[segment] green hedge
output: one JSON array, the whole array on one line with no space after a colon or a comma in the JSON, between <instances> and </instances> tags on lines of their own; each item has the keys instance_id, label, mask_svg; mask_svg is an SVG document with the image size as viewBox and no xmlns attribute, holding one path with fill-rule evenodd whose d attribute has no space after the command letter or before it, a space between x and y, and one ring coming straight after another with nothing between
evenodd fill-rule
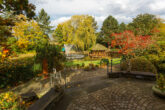
<instances>
[{"instance_id":1,"label":"green hedge","mask_svg":"<svg viewBox=\"0 0 165 110\"><path fill-rule=\"evenodd\" d=\"M138 58L132 58L131 61L131 71L139 71L148 72L157 73L157 71L155 67L150 61L145 58L141 57L136 57ZM123 61L121 64L121 70L127 70L128 66L128 59L127 61Z\"/></svg>"},{"instance_id":2,"label":"green hedge","mask_svg":"<svg viewBox=\"0 0 165 110\"><path fill-rule=\"evenodd\" d=\"M0 88L5 88L3 87L10 86L17 85L17 84L28 80L32 78L37 75L38 71L34 72L33 69L34 62L34 58L32 55L31 57L21 58L19 58L12 60L5 61L0 63Z\"/></svg>"}]
</instances>

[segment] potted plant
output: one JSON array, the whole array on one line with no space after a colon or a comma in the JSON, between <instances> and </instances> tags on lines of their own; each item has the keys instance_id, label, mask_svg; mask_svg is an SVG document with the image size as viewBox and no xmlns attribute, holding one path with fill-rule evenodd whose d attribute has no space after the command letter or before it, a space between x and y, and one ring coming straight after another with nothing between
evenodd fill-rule
<instances>
[{"instance_id":1,"label":"potted plant","mask_svg":"<svg viewBox=\"0 0 165 110\"><path fill-rule=\"evenodd\" d=\"M157 74L156 81L156 85L153 86L152 89L154 93L160 96L161 96L165 97L165 74Z\"/></svg>"}]
</instances>

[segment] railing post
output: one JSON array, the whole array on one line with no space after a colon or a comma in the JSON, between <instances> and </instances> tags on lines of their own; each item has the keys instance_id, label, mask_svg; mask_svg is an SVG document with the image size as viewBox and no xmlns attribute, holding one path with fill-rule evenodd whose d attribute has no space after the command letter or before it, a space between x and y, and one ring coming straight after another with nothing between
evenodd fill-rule
<instances>
[{"instance_id":1,"label":"railing post","mask_svg":"<svg viewBox=\"0 0 165 110\"><path fill-rule=\"evenodd\" d=\"M112 61L113 61L111 57L111 74L112 72Z\"/></svg>"},{"instance_id":2,"label":"railing post","mask_svg":"<svg viewBox=\"0 0 165 110\"><path fill-rule=\"evenodd\" d=\"M107 76L109 73L109 63L107 61Z\"/></svg>"}]
</instances>

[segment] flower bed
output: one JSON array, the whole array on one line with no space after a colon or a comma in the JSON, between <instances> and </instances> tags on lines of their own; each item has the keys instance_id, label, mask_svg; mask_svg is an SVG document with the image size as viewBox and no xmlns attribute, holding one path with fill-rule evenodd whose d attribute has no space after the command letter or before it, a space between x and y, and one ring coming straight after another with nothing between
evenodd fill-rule
<instances>
[{"instance_id":1,"label":"flower bed","mask_svg":"<svg viewBox=\"0 0 165 110\"><path fill-rule=\"evenodd\" d=\"M155 86L153 86L152 91L153 89L154 93L160 96L161 96L165 97L165 74L157 74L157 75L156 79L157 78L156 82L157 82Z\"/></svg>"},{"instance_id":2,"label":"flower bed","mask_svg":"<svg viewBox=\"0 0 165 110\"><path fill-rule=\"evenodd\" d=\"M25 105L24 101L22 101L20 97L12 92L7 92L5 93L1 93L0 96L0 110L24 110L25 109Z\"/></svg>"}]
</instances>

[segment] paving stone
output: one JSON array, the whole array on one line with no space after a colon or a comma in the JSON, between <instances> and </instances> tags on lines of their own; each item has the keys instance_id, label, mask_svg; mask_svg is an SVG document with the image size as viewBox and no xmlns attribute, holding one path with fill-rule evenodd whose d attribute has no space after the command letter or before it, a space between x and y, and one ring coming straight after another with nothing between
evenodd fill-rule
<instances>
[{"instance_id":1,"label":"paving stone","mask_svg":"<svg viewBox=\"0 0 165 110\"><path fill-rule=\"evenodd\" d=\"M99 70L94 72L86 71L82 72L82 74L77 75L72 78L71 81L73 81L69 84L83 81L82 82L79 88L85 94L79 94L71 100L69 102L65 110L161 110L165 109L165 99L161 99L152 94L152 86L156 83L152 81L139 80L128 78L106 79L106 70L103 71ZM88 86L89 90L92 84L92 88L99 85L101 86L104 85L104 83L108 83L109 86L90 92L86 92L86 89ZM77 83L75 87L74 84L69 86L77 88ZM60 107L59 106L59 110L63 110L65 109L60 109ZM101 81L101 85L100 84Z\"/></svg>"}]
</instances>

